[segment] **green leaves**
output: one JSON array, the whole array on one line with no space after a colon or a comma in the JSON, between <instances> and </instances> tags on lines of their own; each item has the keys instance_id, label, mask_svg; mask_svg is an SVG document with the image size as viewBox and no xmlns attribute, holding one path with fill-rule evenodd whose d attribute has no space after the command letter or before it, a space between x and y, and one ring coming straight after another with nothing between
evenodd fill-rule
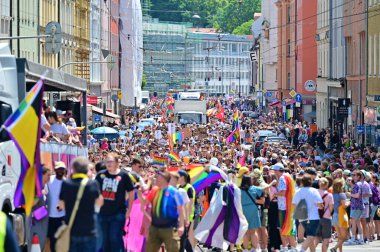
<instances>
[{"instance_id":1,"label":"green leaves","mask_svg":"<svg viewBox=\"0 0 380 252\"><path fill-rule=\"evenodd\" d=\"M232 34L239 35L250 35L252 34L251 27L254 21L253 19L244 23L237 27L233 30Z\"/></svg>"},{"instance_id":2,"label":"green leaves","mask_svg":"<svg viewBox=\"0 0 380 252\"><path fill-rule=\"evenodd\" d=\"M261 11L261 0L151 0L151 10L153 11L147 12L153 17L158 18L163 21L180 22L192 22L195 27L213 27L227 33L231 33L236 29L243 24L246 32L247 22L253 19L254 13ZM195 14L199 15L201 19L192 19Z\"/></svg>"}]
</instances>

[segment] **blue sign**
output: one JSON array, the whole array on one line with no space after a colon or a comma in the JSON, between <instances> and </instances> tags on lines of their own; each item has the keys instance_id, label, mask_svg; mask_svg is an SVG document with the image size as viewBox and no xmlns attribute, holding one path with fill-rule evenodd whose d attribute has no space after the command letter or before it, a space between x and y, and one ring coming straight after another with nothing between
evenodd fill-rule
<instances>
[{"instance_id":1,"label":"blue sign","mask_svg":"<svg viewBox=\"0 0 380 252\"><path fill-rule=\"evenodd\" d=\"M102 120L102 116L97 114L94 114L94 121L97 122L101 122Z\"/></svg>"},{"instance_id":2,"label":"blue sign","mask_svg":"<svg viewBox=\"0 0 380 252\"><path fill-rule=\"evenodd\" d=\"M267 97L272 97L272 92L268 92L266 93Z\"/></svg>"},{"instance_id":3,"label":"blue sign","mask_svg":"<svg viewBox=\"0 0 380 252\"><path fill-rule=\"evenodd\" d=\"M286 105L286 103L285 99L282 103L282 104L285 108Z\"/></svg>"},{"instance_id":4,"label":"blue sign","mask_svg":"<svg viewBox=\"0 0 380 252\"><path fill-rule=\"evenodd\" d=\"M357 125L356 128L357 134L360 135L364 135L364 130L365 132L364 127L364 125Z\"/></svg>"},{"instance_id":5,"label":"blue sign","mask_svg":"<svg viewBox=\"0 0 380 252\"><path fill-rule=\"evenodd\" d=\"M301 102L302 100L302 95L301 94L297 94L295 97L296 102Z\"/></svg>"},{"instance_id":6,"label":"blue sign","mask_svg":"<svg viewBox=\"0 0 380 252\"><path fill-rule=\"evenodd\" d=\"M380 101L380 95L375 95L374 97L374 101Z\"/></svg>"},{"instance_id":7,"label":"blue sign","mask_svg":"<svg viewBox=\"0 0 380 252\"><path fill-rule=\"evenodd\" d=\"M293 110L293 104L290 104L290 109Z\"/></svg>"}]
</instances>

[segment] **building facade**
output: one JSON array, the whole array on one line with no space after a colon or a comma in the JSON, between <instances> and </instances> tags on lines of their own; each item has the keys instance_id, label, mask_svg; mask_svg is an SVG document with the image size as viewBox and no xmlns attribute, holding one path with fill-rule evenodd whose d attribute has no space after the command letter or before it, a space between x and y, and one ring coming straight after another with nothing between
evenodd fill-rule
<instances>
[{"instance_id":1,"label":"building facade","mask_svg":"<svg viewBox=\"0 0 380 252\"><path fill-rule=\"evenodd\" d=\"M367 100L367 106L364 110L364 122L366 125L370 125L371 130L366 135L366 143L379 143L376 139L380 137L380 133L376 127L380 123L377 119L378 109L380 106L380 37L380 18L379 14L380 8L380 0L368 0L368 51L367 92L366 96Z\"/></svg>"},{"instance_id":2,"label":"building facade","mask_svg":"<svg viewBox=\"0 0 380 252\"><path fill-rule=\"evenodd\" d=\"M101 0L91 0L90 22L90 59L89 57L90 62L98 62L103 60L101 53ZM97 63L90 63L90 80L89 93L96 96L101 97L102 73L101 74L102 64Z\"/></svg>"},{"instance_id":3,"label":"building facade","mask_svg":"<svg viewBox=\"0 0 380 252\"><path fill-rule=\"evenodd\" d=\"M329 72L330 60L329 53L330 55L330 14L329 16L330 9L329 0L318 0L317 33L315 39L317 43L318 67L317 83L316 104L316 121L317 125L321 128L327 127L328 123L328 86L327 82L328 82L330 76Z\"/></svg>"},{"instance_id":4,"label":"building facade","mask_svg":"<svg viewBox=\"0 0 380 252\"><path fill-rule=\"evenodd\" d=\"M366 33L367 13L366 15L368 1L364 0L344 0L344 34L346 45L346 50L347 54L346 57L347 67L346 71L347 87L346 86L347 93L347 98L351 98L351 103L352 125L351 122L353 133L356 126L363 124L363 112L366 104L366 81L367 71L366 67L367 63L367 43L366 39L367 35Z\"/></svg>"},{"instance_id":5,"label":"building facade","mask_svg":"<svg viewBox=\"0 0 380 252\"><path fill-rule=\"evenodd\" d=\"M192 51L188 60L189 67L193 80L191 84L192 88L203 88L209 91L210 94L225 94L242 96L246 96L250 94L250 88L252 84L251 63L249 56L249 51L252 45L253 40L253 36L240 36L228 34L221 34L214 31L198 31L194 30L188 34L189 47Z\"/></svg>"},{"instance_id":6,"label":"building facade","mask_svg":"<svg viewBox=\"0 0 380 252\"><path fill-rule=\"evenodd\" d=\"M277 62L278 46L278 12L274 10L276 10L276 0L263 0L261 4L262 8L262 16L264 20L262 26L262 31L260 44L263 69L262 72L263 83L263 87L266 91L271 93L270 95L266 95L268 102L273 102L277 95L278 79L278 67Z\"/></svg>"},{"instance_id":7,"label":"building facade","mask_svg":"<svg viewBox=\"0 0 380 252\"><path fill-rule=\"evenodd\" d=\"M10 36L10 32L11 16L11 0L0 0L0 37L6 37ZM6 43L9 41L0 41L2 43Z\"/></svg>"},{"instance_id":8,"label":"building facade","mask_svg":"<svg viewBox=\"0 0 380 252\"><path fill-rule=\"evenodd\" d=\"M317 34L317 1L304 1L298 0L292 1L284 0L280 0L276 2L278 10L278 95L278 99L286 101L288 110L296 101L291 99L290 93L293 89L297 93L302 95L302 103L299 109L295 107L294 118L299 119L304 119L310 121L316 118L316 102L315 98L316 90L317 64L317 47L315 39L315 34Z\"/></svg>"}]
</instances>

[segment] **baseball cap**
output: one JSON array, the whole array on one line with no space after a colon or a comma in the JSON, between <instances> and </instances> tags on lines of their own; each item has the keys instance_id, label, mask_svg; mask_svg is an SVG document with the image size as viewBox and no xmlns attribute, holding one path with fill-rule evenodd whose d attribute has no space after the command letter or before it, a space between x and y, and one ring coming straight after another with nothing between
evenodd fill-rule
<instances>
[{"instance_id":1,"label":"baseball cap","mask_svg":"<svg viewBox=\"0 0 380 252\"><path fill-rule=\"evenodd\" d=\"M278 171L284 171L285 168L284 168L283 164L279 163L275 163L277 164L272 165L271 170Z\"/></svg>"},{"instance_id":2,"label":"baseball cap","mask_svg":"<svg viewBox=\"0 0 380 252\"><path fill-rule=\"evenodd\" d=\"M65 163L61 161L57 161L56 163L55 161L55 168L53 169L57 169L62 168L67 169L66 164Z\"/></svg>"},{"instance_id":3,"label":"baseball cap","mask_svg":"<svg viewBox=\"0 0 380 252\"><path fill-rule=\"evenodd\" d=\"M184 170L179 170L178 172L179 176L181 176L187 178L189 176L187 172Z\"/></svg>"}]
</instances>

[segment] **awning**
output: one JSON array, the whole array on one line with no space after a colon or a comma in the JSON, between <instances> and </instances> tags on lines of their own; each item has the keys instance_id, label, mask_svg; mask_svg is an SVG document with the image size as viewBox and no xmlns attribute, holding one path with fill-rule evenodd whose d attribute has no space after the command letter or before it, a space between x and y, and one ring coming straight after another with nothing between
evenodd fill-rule
<instances>
[{"instance_id":1,"label":"awning","mask_svg":"<svg viewBox=\"0 0 380 252\"><path fill-rule=\"evenodd\" d=\"M294 99L288 99L284 100L286 101L286 106L296 103L296 100Z\"/></svg>"},{"instance_id":2,"label":"awning","mask_svg":"<svg viewBox=\"0 0 380 252\"><path fill-rule=\"evenodd\" d=\"M98 114L103 115L103 110L101 108L94 106L88 104L87 106L91 106L92 107L92 111ZM106 115L104 116L116 119L120 119L120 116L110 112L106 111Z\"/></svg>"},{"instance_id":3,"label":"awning","mask_svg":"<svg viewBox=\"0 0 380 252\"><path fill-rule=\"evenodd\" d=\"M37 81L44 77L45 91L64 91L83 92L87 92L87 85L86 80L74 76L59 70L55 69L36 63L27 60L25 68L27 85L27 89L31 88Z\"/></svg>"},{"instance_id":4,"label":"awning","mask_svg":"<svg viewBox=\"0 0 380 252\"><path fill-rule=\"evenodd\" d=\"M281 101L274 101L276 102L271 102L273 103L269 104L269 106L273 107L279 104L281 104Z\"/></svg>"}]
</instances>

